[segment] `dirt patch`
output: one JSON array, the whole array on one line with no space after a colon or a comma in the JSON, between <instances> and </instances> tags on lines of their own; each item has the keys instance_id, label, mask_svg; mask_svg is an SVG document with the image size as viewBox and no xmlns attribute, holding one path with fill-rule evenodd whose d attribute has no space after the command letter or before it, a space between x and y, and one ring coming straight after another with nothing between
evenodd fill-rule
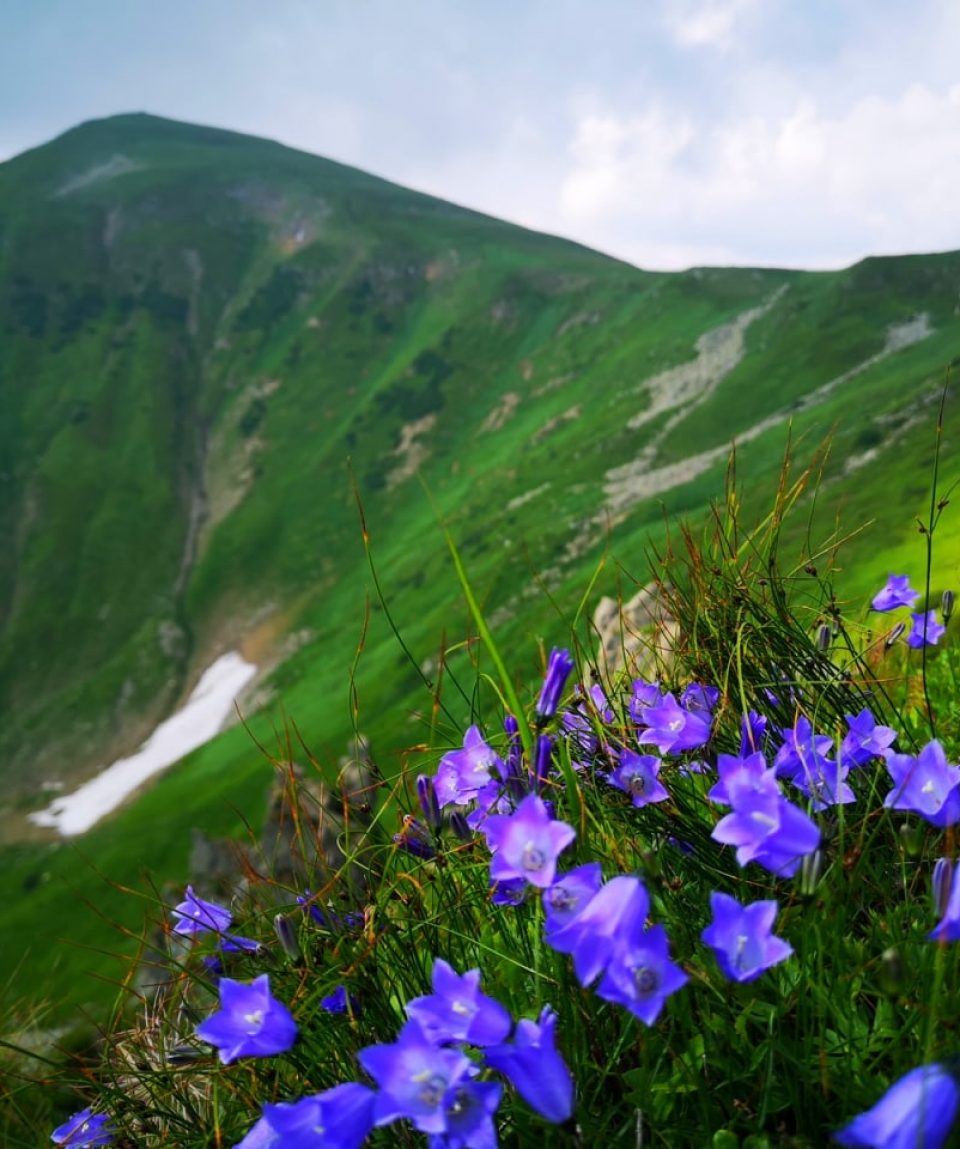
<instances>
[{"instance_id":1,"label":"dirt patch","mask_svg":"<svg viewBox=\"0 0 960 1149\"><path fill-rule=\"evenodd\" d=\"M392 489L413 475L429 454L428 448L420 440L436 423L436 413L430 413L419 419L406 424L401 429L401 440L394 452L400 462L386 477L387 489Z\"/></svg>"},{"instance_id":2,"label":"dirt patch","mask_svg":"<svg viewBox=\"0 0 960 1149\"><path fill-rule=\"evenodd\" d=\"M497 405L482 423L479 429L481 433L497 431L501 429L512 416L520 402L521 398L519 394L511 391L504 394Z\"/></svg>"}]
</instances>

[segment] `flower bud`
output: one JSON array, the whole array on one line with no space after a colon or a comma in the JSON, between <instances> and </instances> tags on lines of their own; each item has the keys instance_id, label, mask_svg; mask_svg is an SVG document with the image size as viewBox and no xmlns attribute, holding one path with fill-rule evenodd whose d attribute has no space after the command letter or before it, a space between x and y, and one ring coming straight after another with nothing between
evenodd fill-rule
<instances>
[{"instance_id":1,"label":"flower bud","mask_svg":"<svg viewBox=\"0 0 960 1149\"><path fill-rule=\"evenodd\" d=\"M546 677L536 707L536 712L539 719L544 720L551 718L555 713L567 679L574 665L574 661L568 651L554 648L549 657Z\"/></svg>"},{"instance_id":2,"label":"flower bud","mask_svg":"<svg viewBox=\"0 0 960 1149\"><path fill-rule=\"evenodd\" d=\"M885 647L892 647L904 632L906 628L906 623L901 621L890 631L885 640Z\"/></svg>"},{"instance_id":3,"label":"flower bud","mask_svg":"<svg viewBox=\"0 0 960 1149\"><path fill-rule=\"evenodd\" d=\"M942 857L935 863L932 879L932 891L935 912L941 917L946 915L951 893L953 877L953 863L948 857Z\"/></svg>"},{"instance_id":4,"label":"flower bud","mask_svg":"<svg viewBox=\"0 0 960 1149\"><path fill-rule=\"evenodd\" d=\"M448 823L451 831L456 837L462 841L469 841L473 839L474 835L467 821L465 814L462 811L456 810L449 815Z\"/></svg>"},{"instance_id":5,"label":"flower bud","mask_svg":"<svg viewBox=\"0 0 960 1149\"><path fill-rule=\"evenodd\" d=\"M919 857L923 844L923 830L921 826L912 824L905 821L900 827L899 834L901 848L908 857L915 858Z\"/></svg>"},{"instance_id":6,"label":"flower bud","mask_svg":"<svg viewBox=\"0 0 960 1149\"><path fill-rule=\"evenodd\" d=\"M941 608L944 624L946 625L952 615L955 604L955 595L952 590L948 589L943 591L941 602Z\"/></svg>"},{"instance_id":7,"label":"flower bud","mask_svg":"<svg viewBox=\"0 0 960 1149\"><path fill-rule=\"evenodd\" d=\"M830 625L826 623L822 623L817 629L816 638L816 645L820 651L825 652L829 649L833 637Z\"/></svg>"},{"instance_id":8,"label":"flower bud","mask_svg":"<svg viewBox=\"0 0 960 1149\"><path fill-rule=\"evenodd\" d=\"M906 969L900 952L892 947L885 950L881 956L877 974L879 986L883 992L889 996L899 996L904 990L906 983Z\"/></svg>"},{"instance_id":9,"label":"flower bud","mask_svg":"<svg viewBox=\"0 0 960 1149\"><path fill-rule=\"evenodd\" d=\"M273 924L277 938L284 952L289 959L294 962L298 961L301 955L296 929L291 919L280 912L274 917Z\"/></svg>"},{"instance_id":10,"label":"flower bud","mask_svg":"<svg viewBox=\"0 0 960 1149\"><path fill-rule=\"evenodd\" d=\"M548 735L538 735L535 750L535 788L538 793L549 773L553 748L553 739Z\"/></svg>"},{"instance_id":11,"label":"flower bud","mask_svg":"<svg viewBox=\"0 0 960 1149\"><path fill-rule=\"evenodd\" d=\"M439 831L442 823L442 818L439 800L437 796L433 779L425 775L419 775L416 780L416 786L419 803L427 825L435 832Z\"/></svg>"},{"instance_id":12,"label":"flower bud","mask_svg":"<svg viewBox=\"0 0 960 1149\"><path fill-rule=\"evenodd\" d=\"M801 895L807 897L813 896L819 883L823 868L823 850L817 849L802 858L799 874L799 887Z\"/></svg>"}]
</instances>

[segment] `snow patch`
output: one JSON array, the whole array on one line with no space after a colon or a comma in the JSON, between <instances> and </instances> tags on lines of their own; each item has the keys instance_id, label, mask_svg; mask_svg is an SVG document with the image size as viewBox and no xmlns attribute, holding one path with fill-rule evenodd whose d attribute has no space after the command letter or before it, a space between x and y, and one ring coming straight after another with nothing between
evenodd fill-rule
<instances>
[{"instance_id":1,"label":"snow patch","mask_svg":"<svg viewBox=\"0 0 960 1149\"><path fill-rule=\"evenodd\" d=\"M54 800L45 810L29 814L28 819L36 825L55 828L65 837L84 833L103 817L115 809L147 780L173 764L217 734L233 708L235 697L256 673L256 668L235 651L218 658L204 673L184 706L158 726L151 736L133 756L115 762L71 794Z\"/></svg>"}]
</instances>

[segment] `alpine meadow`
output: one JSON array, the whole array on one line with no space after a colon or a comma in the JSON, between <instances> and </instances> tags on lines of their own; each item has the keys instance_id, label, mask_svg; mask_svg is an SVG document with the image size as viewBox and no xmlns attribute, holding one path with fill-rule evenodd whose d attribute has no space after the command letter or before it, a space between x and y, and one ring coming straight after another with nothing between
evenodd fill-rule
<instances>
[{"instance_id":1,"label":"alpine meadow","mask_svg":"<svg viewBox=\"0 0 960 1149\"><path fill-rule=\"evenodd\" d=\"M960 914L954 823L960 821L954 593L960 586L956 369L960 366L960 253L871 258L838 272L737 268L652 273L265 140L139 114L89 122L0 166L0 785L0 1131L5 1143L127 1146L593 1146L901 1146L955 1144ZM55 812L74 792L204 701L223 667L246 668L191 752L73 825Z\"/></svg>"}]
</instances>

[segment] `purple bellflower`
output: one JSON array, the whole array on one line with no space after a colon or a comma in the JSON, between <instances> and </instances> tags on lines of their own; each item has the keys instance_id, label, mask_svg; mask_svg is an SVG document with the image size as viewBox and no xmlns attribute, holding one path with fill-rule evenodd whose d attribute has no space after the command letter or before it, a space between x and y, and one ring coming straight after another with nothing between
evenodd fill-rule
<instances>
[{"instance_id":1,"label":"purple bellflower","mask_svg":"<svg viewBox=\"0 0 960 1149\"><path fill-rule=\"evenodd\" d=\"M819 812L831 806L853 803L856 799L855 794L846 782L850 767L834 760L816 755L811 759L804 762L804 771L793 779L793 784L811 800L811 807L815 812Z\"/></svg>"},{"instance_id":2,"label":"purple bellflower","mask_svg":"<svg viewBox=\"0 0 960 1149\"><path fill-rule=\"evenodd\" d=\"M792 782L815 768L816 761L825 757L833 749L833 740L828 736L815 734L809 719L800 714L796 721L794 727L783 730L783 742L774 759L773 766L778 778L786 778Z\"/></svg>"},{"instance_id":3,"label":"purple bellflower","mask_svg":"<svg viewBox=\"0 0 960 1149\"><path fill-rule=\"evenodd\" d=\"M669 793L659 780L658 775L662 764L660 758L650 755L640 755L624 749L620 754L619 764L608 776L609 783L631 795L633 806L638 808L669 799Z\"/></svg>"},{"instance_id":4,"label":"purple bellflower","mask_svg":"<svg viewBox=\"0 0 960 1149\"><path fill-rule=\"evenodd\" d=\"M373 1107L375 1095L370 1088L350 1081L294 1103L264 1104L262 1122L266 1125L268 1134L276 1137L275 1141L254 1142L248 1145L247 1140L258 1130L256 1125L236 1149L258 1149L260 1143L264 1148L275 1145L284 1149L359 1149L373 1127Z\"/></svg>"},{"instance_id":5,"label":"purple bellflower","mask_svg":"<svg viewBox=\"0 0 960 1149\"><path fill-rule=\"evenodd\" d=\"M740 757L746 757L753 753L761 750L767 727L767 718L751 709L747 714L742 716L741 725L741 736Z\"/></svg>"},{"instance_id":6,"label":"purple bellflower","mask_svg":"<svg viewBox=\"0 0 960 1149\"><path fill-rule=\"evenodd\" d=\"M603 882L601 864L594 862L579 866L562 874L543 894L543 905L545 913L545 939L549 944L555 935L573 922L601 887Z\"/></svg>"},{"instance_id":7,"label":"purple bellflower","mask_svg":"<svg viewBox=\"0 0 960 1149\"><path fill-rule=\"evenodd\" d=\"M874 597L871 604L872 610L879 612L887 612L900 607L912 607L920 597L918 592L909 586L909 577L905 575L895 575L891 574L888 578L887 584Z\"/></svg>"},{"instance_id":8,"label":"purple bellflower","mask_svg":"<svg viewBox=\"0 0 960 1149\"><path fill-rule=\"evenodd\" d=\"M192 886L187 885L185 895L185 900L176 906L172 912L177 921L173 929L174 933L185 935L207 932L221 933L227 929L233 920L230 910L200 898L195 893Z\"/></svg>"},{"instance_id":9,"label":"purple bellflower","mask_svg":"<svg viewBox=\"0 0 960 1149\"><path fill-rule=\"evenodd\" d=\"M653 1025L660 1013L667 997L678 990L690 979L669 957L667 933L661 925L655 925L631 939L620 939L596 991L601 998L622 1005L647 1025Z\"/></svg>"},{"instance_id":10,"label":"purple bellflower","mask_svg":"<svg viewBox=\"0 0 960 1149\"><path fill-rule=\"evenodd\" d=\"M944 1065L933 1063L913 1070L897 1081L871 1109L857 1116L845 1127L834 1135L834 1139L842 1145L859 1149L940 1149L948 1137L956 1115L960 1094L953 1076Z\"/></svg>"},{"instance_id":11,"label":"purple bellflower","mask_svg":"<svg viewBox=\"0 0 960 1149\"><path fill-rule=\"evenodd\" d=\"M720 697L720 690L715 687L690 682L684 689L681 695L680 704L689 711L699 711L707 715L711 715Z\"/></svg>"},{"instance_id":12,"label":"purple bellflower","mask_svg":"<svg viewBox=\"0 0 960 1149\"><path fill-rule=\"evenodd\" d=\"M802 857L814 851L821 843L818 826L801 810L782 797L774 768L756 777L741 771L726 781L728 799L733 810L718 823L711 835L716 841L735 846L738 864L743 867L753 860L775 874L790 877L797 871Z\"/></svg>"},{"instance_id":13,"label":"purple bellflower","mask_svg":"<svg viewBox=\"0 0 960 1149\"><path fill-rule=\"evenodd\" d=\"M642 711L642 720L646 728L641 728L636 739L641 744L651 744L657 747L661 754L681 752L702 747L710 738L711 718L709 713L699 709L689 710L678 704L672 693L668 693L655 705L646 706Z\"/></svg>"},{"instance_id":14,"label":"purple bellflower","mask_svg":"<svg viewBox=\"0 0 960 1149\"><path fill-rule=\"evenodd\" d=\"M380 1090L374 1102L374 1123L379 1127L401 1118L410 1119L419 1131L442 1135L448 1128L448 1109L456 1107L460 1087L467 1084L475 1069L470 1059L457 1049L438 1046L425 1035L418 1021L411 1019L402 1028L395 1043L370 1046L360 1050L357 1056L362 1067L376 1082Z\"/></svg>"},{"instance_id":15,"label":"purple bellflower","mask_svg":"<svg viewBox=\"0 0 960 1149\"><path fill-rule=\"evenodd\" d=\"M886 755L887 768L894 782L894 788L885 797L884 806L891 809L911 811L919 814L935 827L944 828L960 821L960 767L948 765L943 749L938 740L932 740L923 747L917 757L888 751Z\"/></svg>"},{"instance_id":16,"label":"purple bellflower","mask_svg":"<svg viewBox=\"0 0 960 1149\"><path fill-rule=\"evenodd\" d=\"M497 1149L497 1134L493 1116L499 1106L503 1091L501 1084L492 1082L462 1081L448 1093L444 1101L446 1128L443 1134L428 1136L428 1149Z\"/></svg>"},{"instance_id":17,"label":"purple bellflower","mask_svg":"<svg viewBox=\"0 0 960 1149\"><path fill-rule=\"evenodd\" d=\"M88 1106L71 1117L51 1133L51 1140L57 1145L77 1149L95 1149L113 1144L113 1131L109 1126L109 1117L104 1114L94 1115Z\"/></svg>"},{"instance_id":18,"label":"purple bellflower","mask_svg":"<svg viewBox=\"0 0 960 1149\"><path fill-rule=\"evenodd\" d=\"M574 661L568 650L555 648L550 653L544 684L536 705L536 713L539 720L544 721L554 716L567 679L574 666Z\"/></svg>"},{"instance_id":19,"label":"purple bellflower","mask_svg":"<svg viewBox=\"0 0 960 1149\"><path fill-rule=\"evenodd\" d=\"M907 639L907 646L919 650L925 646L937 645L940 637L945 633L946 628L937 621L935 609L930 611L911 614L912 627Z\"/></svg>"},{"instance_id":20,"label":"purple bellflower","mask_svg":"<svg viewBox=\"0 0 960 1149\"><path fill-rule=\"evenodd\" d=\"M710 925L701 933L702 940L714 950L720 969L728 980L745 983L755 980L766 970L790 956L794 951L786 941L772 935L772 926L778 910L776 900L759 901L743 906L734 898L720 892L712 892L710 898L713 918Z\"/></svg>"},{"instance_id":21,"label":"purple bellflower","mask_svg":"<svg viewBox=\"0 0 960 1149\"><path fill-rule=\"evenodd\" d=\"M483 738L477 726L473 725L466 732L462 749L448 752L441 759L435 779L436 794L441 808L450 805L465 805L476 798L477 794L492 781L491 771L495 771L502 779L506 770L501 759Z\"/></svg>"},{"instance_id":22,"label":"purple bellflower","mask_svg":"<svg viewBox=\"0 0 960 1149\"><path fill-rule=\"evenodd\" d=\"M528 1104L549 1121L559 1124L570 1117L573 1109L574 1085L571 1075L555 1044L556 1014L548 1004L543 1008L538 1022L523 1018L518 1022L512 1041L486 1050L486 1061L493 1068L503 1073Z\"/></svg>"},{"instance_id":23,"label":"purple bellflower","mask_svg":"<svg viewBox=\"0 0 960 1149\"><path fill-rule=\"evenodd\" d=\"M412 999L405 1007L408 1016L418 1022L425 1036L435 1043L464 1042L479 1046L493 1045L504 1041L513 1025L510 1016L502 1005L479 990L480 970L475 968L460 976L444 959L437 958L434 963L432 978L433 994Z\"/></svg>"},{"instance_id":24,"label":"purple bellflower","mask_svg":"<svg viewBox=\"0 0 960 1149\"><path fill-rule=\"evenodd\" d=\"M550 933L548 943L558 952L572 955L575 973L581 986L588 986L604 971L612 960L618 945L641 933L649 912L649 895L640 879L632 875L618 875L602 886L568 924Z\"/></svg>"},{"instance_id":25,"label":"purple bellflower","mask_svg":"<svg viewBox=\"0 0 960 1149\"><path fill-rule=\"evenodd\" d=\"M248 985L225 977L219 983L221 1008L197 1027L196 1034L202 1040L218 1048L221 1062L226 1065L242 1056L269 1056L288 1051L297 1037L297 1026L291 1013L284 1004L271 996L269 986L269 975L263 974Z\"/></svg>"},{"instance_id":26,"label":"purple bellflower","mask_svg":"<svg viewBox=\"0 0 960 1149\"><path fill-rule=\"evenodd\" d=\"M767 770L767 765L763 754L758 751L739 757L721 753L717 759L717 768L719 779L707 794L708 799L719 804L730 805L731 801L727 788L729 783L735 779L750 781L758 781Z\"/></svg>"},{"instance_id":27,"label":"purple bellflower","mask_svg":"<svg viewBox=\"0 0 960 1149\"><path fill-rule=\"evenodd\" d=\"M576 837L576 831L566 823L551 818L545 803L537 795L527 795L512 815L495 815L488 817L483 827L488 846L492 853L490 876L492 881L501 882L521 878L540 888L546 888L553 884L558 856Z\"/></svg>"},{"instance_id":28,"label":"purple bellflower","mask_svg":"<svg viewBox=\"0 0 960 1149\"><path fill-rule=\"evenodd\" d=\"M629 712L634 721L639 725L647 725L645 716L647 709L656 706L664 699L659 684L655 683L648 683L641 680L634 680L632 696L629 705Z\"/></svg>"},{"instance_id":29,"label":"purple bellflower","mask_svg":"<svg viewBox=\"0 0 960 1149\"><path fill-rule=\"evenodd\" d=\"M883 757L886 751L891 748L897 734L892 728L878 724L869 709L864 707L858 715L845 715L848 731L841 744L839 758L840 762L853 768L865 765L874 758Z\"/></svg>"}]
</instances>

